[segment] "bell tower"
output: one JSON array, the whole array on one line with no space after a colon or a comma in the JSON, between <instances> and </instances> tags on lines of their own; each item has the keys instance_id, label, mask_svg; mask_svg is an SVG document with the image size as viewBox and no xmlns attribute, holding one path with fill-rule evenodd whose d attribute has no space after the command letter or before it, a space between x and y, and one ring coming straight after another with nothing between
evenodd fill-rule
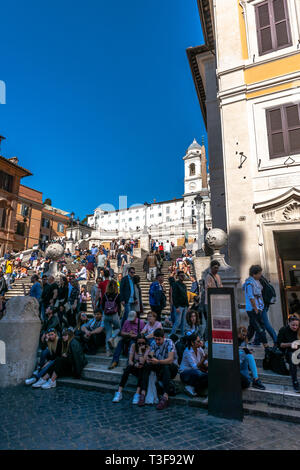
<instances>
[{"instance_id":1,"label":"bell tower","mask_svg":"<svg viewBox=\"0 0 300 470\"><path fill-rule=\"evenodd\" d=\"M186 154L183 158L184 162L185 173L184 182L184 197L189 196L196 194L202 190L202 177L201 173L202 171L201 158L202 152L202 148L197 142L195 138L193 142L189 147Z\"/></svg>"}]
</instances>

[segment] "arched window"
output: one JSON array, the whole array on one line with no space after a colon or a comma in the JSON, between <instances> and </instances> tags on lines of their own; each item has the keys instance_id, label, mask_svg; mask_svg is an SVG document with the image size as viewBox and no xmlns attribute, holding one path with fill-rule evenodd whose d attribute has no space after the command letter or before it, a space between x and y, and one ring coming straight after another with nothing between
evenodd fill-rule
<instances>
[{"instance_id":1,"label":"arched window","mask_svg":"<svg viewBox=\"0 0 300 470\"><path fill-rule=\"evenodd\" d=\"M195 164L193 163L191 163L189 167L190 172L190 176L194 176L195 174Z\"/></svg>"}]
</instances>

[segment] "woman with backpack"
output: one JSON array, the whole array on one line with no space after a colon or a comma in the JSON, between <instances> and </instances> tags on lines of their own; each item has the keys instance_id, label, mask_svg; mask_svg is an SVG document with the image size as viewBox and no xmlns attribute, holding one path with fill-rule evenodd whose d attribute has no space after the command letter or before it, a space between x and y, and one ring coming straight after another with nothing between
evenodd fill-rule
<instances>
[{"instance_id":1,"label":"woman with backpack","mask_svg":"<svg viewBox=\"0 0 300 470\"><path fill-rule=\"evenodd\" d=\"M106 292L103 296L102 301L102 306L104 317L104 327L106 335L106 355L111 357L112 353L110 349L112 347L111 343L112 335L112 330L120 330L120 320L119 318L121 310L121 305L120 296L118 292L118 286L116 280L111 280L108 285ZM118 334L114 331L114 337Z\"/></svg>"},{"instance_id":2,"label":"woman with backpack","mask_svg":"<svg viewBox=\"0 0 300 470\"><path fill-rule=\"evenodd\" d=\"M270 323L268 316L268 312L271 304L274 304L276 301L276 293L274 288L268 280L262 275L260 279L260 282L262 286L262 295L264 303L264 308L262 312L262 319L266 330L272 338L275 347L277 340L277 335L275 331ZM259 336L256 332L253 345L260 345Z\"/></svg>"}]
</instances>

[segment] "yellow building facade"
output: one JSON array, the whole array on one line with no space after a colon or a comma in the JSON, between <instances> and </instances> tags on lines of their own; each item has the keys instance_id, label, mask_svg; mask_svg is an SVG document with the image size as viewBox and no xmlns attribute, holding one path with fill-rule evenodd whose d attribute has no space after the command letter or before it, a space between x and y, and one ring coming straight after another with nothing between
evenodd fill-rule
<instances>
[{"instance_id":1,"label":"yellow building facade","mask_svg":"<svg viewBox=\"0 0 300 470\"><path fill-rule=\"evenodd\" d=\"M228 254L230 264L236 268L243 282L248 275L249 265L261 264L265 274L275 286L278 296L277 302L270 310L271 321L277 327L281 326L289 311L292 292L300 297L300 0L199 0L198 5L205 41L204 45L187 49L187 52L203 116L207 126L210 164L213 226L225 229L229 235ZM240 301L244 300L240 291Z\"/></svg>"}]
</instances>

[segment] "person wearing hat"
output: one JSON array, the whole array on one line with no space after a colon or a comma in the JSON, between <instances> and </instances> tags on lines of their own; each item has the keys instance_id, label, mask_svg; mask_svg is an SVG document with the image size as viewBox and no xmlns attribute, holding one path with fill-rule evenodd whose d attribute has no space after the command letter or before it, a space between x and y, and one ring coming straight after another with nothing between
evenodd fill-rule
<instances>
[{"instance_id":1,"label":"person wearing hat","mask_svg":"<svg viewBox=\"0 0 300 470\"><path fill-rule=\"evenodd\" d=\"M128 314L128 318L124 323L122 327L121 334L121 339L118 344L115 350L112 361L111 366L110 364L109 369L113 369L118 366L120 356L123 350L124 350L126 357L129 349L136 339L139 332L143 329L145 325L143 320L138 320L136 311L132 310Z\"/></svg>"}]
</instances>

